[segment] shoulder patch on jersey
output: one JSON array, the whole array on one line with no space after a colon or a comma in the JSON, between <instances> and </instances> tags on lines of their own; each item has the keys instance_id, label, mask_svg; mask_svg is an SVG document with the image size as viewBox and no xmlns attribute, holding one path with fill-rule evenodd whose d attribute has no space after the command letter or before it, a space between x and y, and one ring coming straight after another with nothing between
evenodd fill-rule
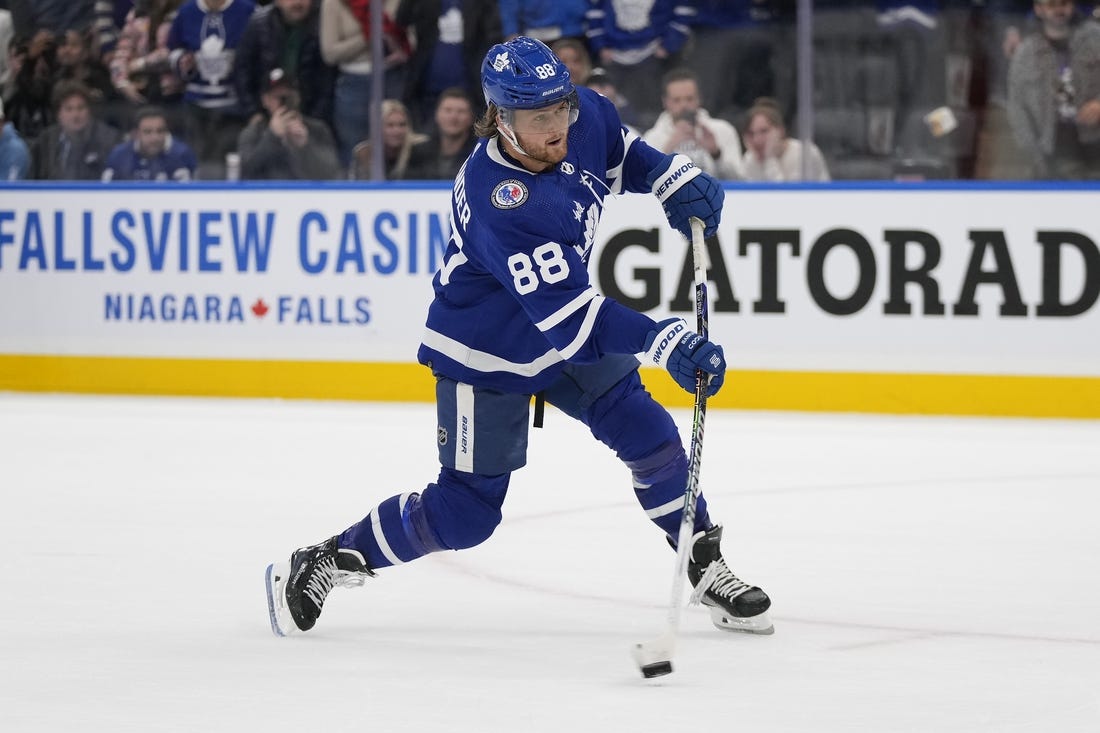
<instances>
[{"instance_id":1,"label":"shoulder patch on jersey","mask_svg":"<svg viewBox=\"0 0 1100 733\"><path fill-rule=\"evenodd\" d=\"M491 195L492 204L499 209L509 209L514 208L524 203L528 196L528 188L521 182L514 179L509 179L498 184L494 189Z\"/></svg>"}]
</instances>

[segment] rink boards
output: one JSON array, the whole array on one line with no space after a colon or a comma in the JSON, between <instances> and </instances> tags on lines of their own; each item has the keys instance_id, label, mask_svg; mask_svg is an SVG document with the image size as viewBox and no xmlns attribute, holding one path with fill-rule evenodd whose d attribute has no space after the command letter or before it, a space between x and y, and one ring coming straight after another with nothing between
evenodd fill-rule
<instances>
[{"instance_id":1,"label":"rink boards","mask_svg":"<svg viewBox=\"0 0 1100 733\"><path fill-rule=\"evenodd\" d=\"M435 271L441 266L449 232L449 187L432 185L194 186L43 187L27 184L0 191L0 390L48 391L422 401L433 399L432 376L414 361ZM712 401L713 407L1100 418L1100 226L1096 219L1100 189L1081 187L924 185L920 186L834 185L777 187L729 185L722 227L709 243L712 338L724 345L732 370L730 386ZM590 273L599 291L659 319L671 314L693 319L689 250L650 195L630 195L609 202L592 247ZM646 383L662 401L683 406L691 401L663 374L646 371Z\"/></svg>"}]
</instances>

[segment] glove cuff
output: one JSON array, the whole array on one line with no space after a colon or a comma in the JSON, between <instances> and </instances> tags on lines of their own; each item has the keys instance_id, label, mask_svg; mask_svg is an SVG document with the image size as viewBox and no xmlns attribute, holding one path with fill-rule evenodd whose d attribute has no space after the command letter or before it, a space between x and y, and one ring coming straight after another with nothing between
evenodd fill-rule
<instances>
[{"instance_id":1,"label":"glove cuff","mask_svg":"<svg viewBox=\"0 0 1100 733\"><path fill-rule=\"evenodd\" d=\"M651 331L646 343L646 351L638 357L643 364L653 364L668 369L668 363L677 345L683 338L692 333L686 320L679 318L664 321L658 324L658 329Z\"/></svg>"},{"instance_id":2,"label":"glove cuff","mask_svg":"<svg viewBox=\"0 0 1100 733\"><path fill-rule=\"evenodd\" d=\"M662 204L684 185L702 172L689 157L682 154L674 154L668 166L663 173L656 177L652 185L652 192Z\"/></svg>"}]
</instances>

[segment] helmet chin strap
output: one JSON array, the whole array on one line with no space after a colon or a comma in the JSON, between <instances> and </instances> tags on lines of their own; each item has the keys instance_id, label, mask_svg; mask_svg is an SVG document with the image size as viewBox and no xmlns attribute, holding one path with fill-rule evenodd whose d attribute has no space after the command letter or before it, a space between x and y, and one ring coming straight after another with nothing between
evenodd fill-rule
<instances>
[{"instance_id":1,"label":"helmet chin strap","mask_svg":"<svg viewBox=\"0 0 1100 733\"><path fill-rule=\"evenodd\" d=\"M523 148L519 143L517 137L512 129L505 123L501 120L498 119L498 130L513 147L522 155L526 157L531 157Z\"/></svg>"}]
</instances>

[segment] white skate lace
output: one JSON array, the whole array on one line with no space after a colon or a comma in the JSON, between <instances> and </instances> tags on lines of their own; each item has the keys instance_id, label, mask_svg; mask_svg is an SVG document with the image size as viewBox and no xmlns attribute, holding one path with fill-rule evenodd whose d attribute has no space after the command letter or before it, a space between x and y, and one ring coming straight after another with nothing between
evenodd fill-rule
<instances>
[{"instance_id":1,"label":"white skate lace","mask_svg":"<svg viewBox=\"0 0 1100 733\"><path fill-rule=\"evenodd\" d=\"M311 574L303 593L320 609L325 599L333 587L360 587L366 582L366 574L341 570L336 567L335 557L328 557L318 563Z\"/></svg>"},{"instance_id":2,"label":"white skate lace","mask_svg":"<svg viewBox=\"0 0 1100 733\"><path fill-rule=\"evenodd\" d=\"M719 559L709 564L706 571L702 575L689 600L690 605L699 605L708 589L715 594L733 600L753 587L745 583L735 576L728 568L723 559Z\"/></svg>"}]
</instances>

